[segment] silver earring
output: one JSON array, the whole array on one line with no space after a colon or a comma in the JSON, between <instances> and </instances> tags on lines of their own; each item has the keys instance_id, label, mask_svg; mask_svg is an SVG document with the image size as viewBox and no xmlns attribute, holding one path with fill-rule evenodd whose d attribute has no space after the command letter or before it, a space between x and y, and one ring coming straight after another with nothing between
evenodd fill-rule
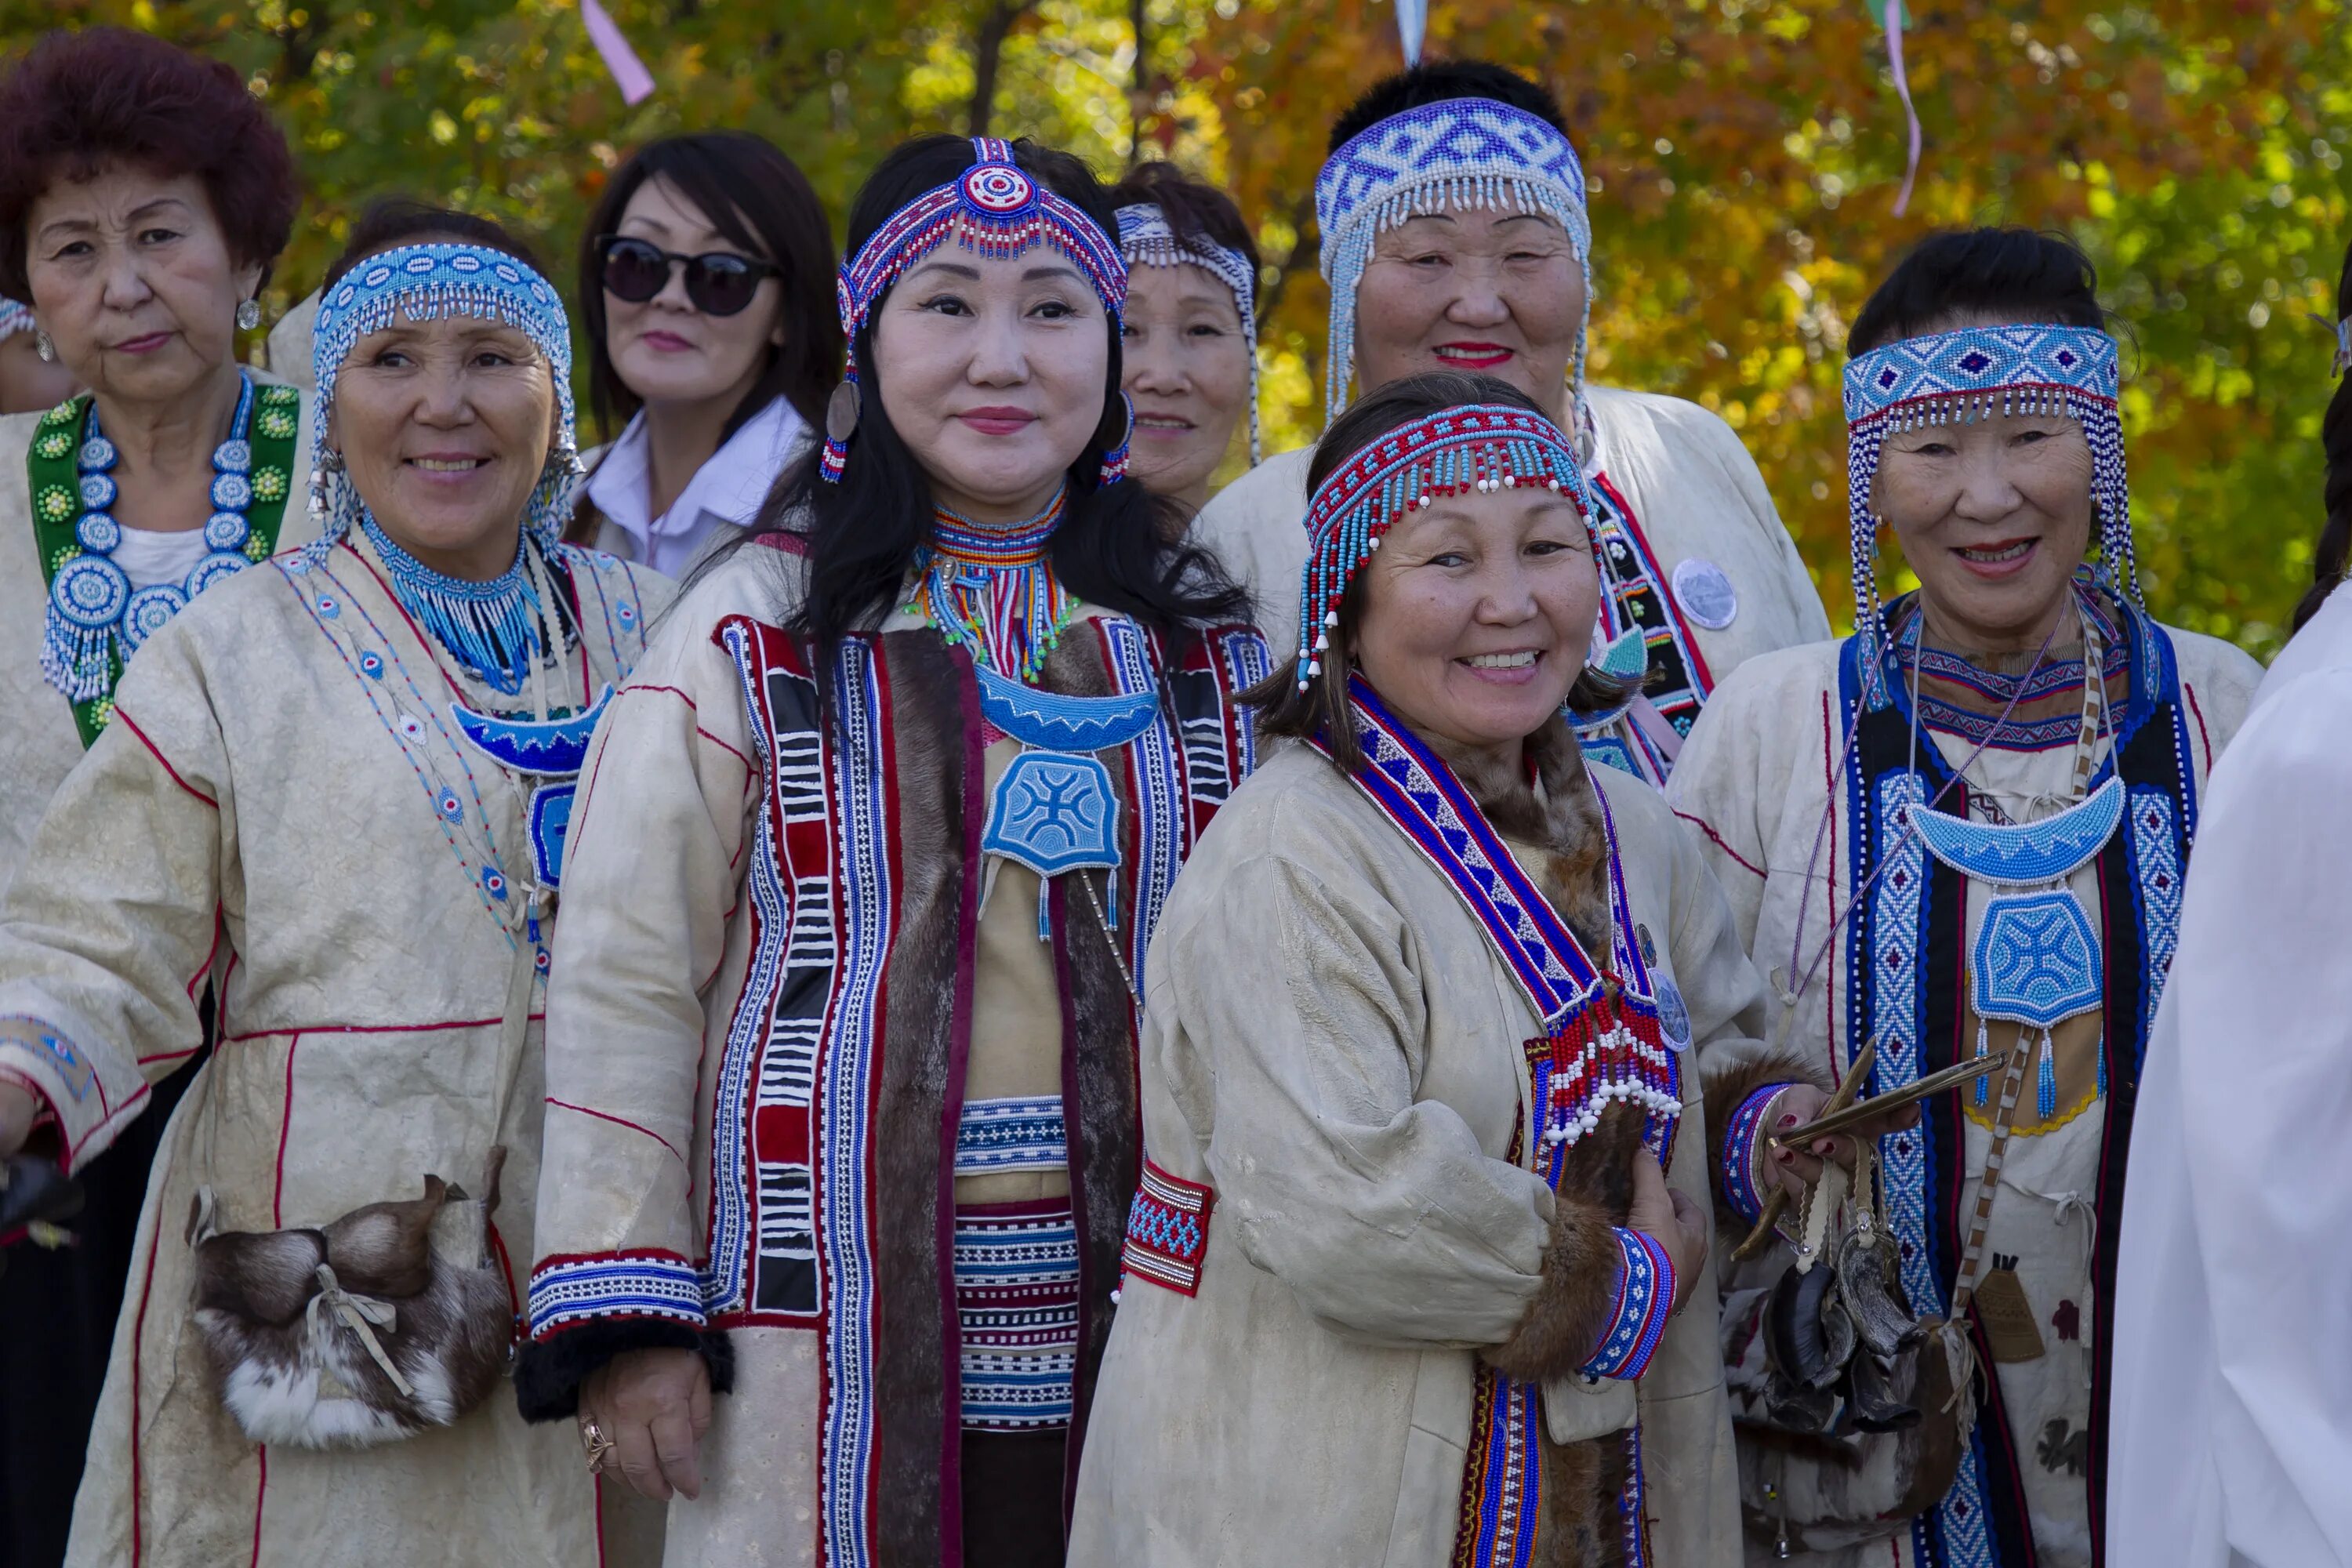
<instances>
[{"instance_id":1,"label":"silver earring","mask_svg":"<svg viewBox=\"0 0 2352 1568\"><path fill-rule=\"evenodd\" d=\"M37 353L39 359L46 363L55 363L57 358L54 343L45 330L37 328L35 333Z\"/></svg>"},{"instance_id":2,"label":"silver earring","mask_svg":"<svg viewBox=\"0 0 2352 1568\"><path fill-rule=\"evenodd\" d=\"M248 331L255 330L260 323L260 310L257 299L248 297L237 305L236 315L236 324L239 330Z\"/></svg>"}]
</instances>

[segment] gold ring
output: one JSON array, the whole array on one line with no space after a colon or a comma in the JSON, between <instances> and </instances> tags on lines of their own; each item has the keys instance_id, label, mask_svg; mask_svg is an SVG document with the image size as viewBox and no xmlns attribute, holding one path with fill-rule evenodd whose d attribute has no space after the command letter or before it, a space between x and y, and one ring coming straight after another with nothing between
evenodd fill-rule
<instances>
[{"instance_id":1,"label":"gold ring","mask_svg":"<svg viewBox=\"0 0 2352 1568\"><path fill-rule=\"evenodd\" d=\"M594 1417L582 1419L580 1426L581 1436L585 1449L588 1472L600 1475L605 1458L617 1445L605 1435Z\"/></svg>"}]
</instances>

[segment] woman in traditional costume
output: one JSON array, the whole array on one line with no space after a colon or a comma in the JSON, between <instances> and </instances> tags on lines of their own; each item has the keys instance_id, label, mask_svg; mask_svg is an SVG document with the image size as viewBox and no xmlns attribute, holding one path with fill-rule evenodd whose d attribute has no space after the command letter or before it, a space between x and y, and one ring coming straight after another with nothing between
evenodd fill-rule
<instances>
[{"instance_id":1,"label":"woman in traditional costume","mask_svg":"<svg viewBox=\"0 0 2352 1568\"><path fill-rule=\"evenodd\" d=\"M595 454L567 536L682 578L698 560L751 523L782 473L817 442L826 400L839 379L842 344L833 296L836 261L824 209L802 171L769 141L745 132L701 132L663 138L640 148L612 175L587 222L578 271L592 410L601 429L621 433Z\"/></svg>"},{"instance_id":2,"label":"woman in traditional costume","mask_svg":"<svg viewBox=\"0 0 2352 1568\"><path fill-rule=\"evenodd\" d=\"M536 1026L566 812L587 732L670 592L662 579L553 542L575 475L567 325L556 291L491 225L445 213L389 226L362 222L326 289L316 337L319 540L218 584L148 638L115 693L112 718L53 802L0 909L0 1153L16 1152L37 1112L49 1147L73 1170L98 1155L202 1037L196 997L216 977L220 1044L196 1076L159 1153L74 1521L69 1564L579 1564L597 1558L595 1495L566 1438L525 1427L500 1390L520 1300L511 1259L529 1257L543 1091Z\"/></svg>"},{"instance_id":3,"label":"woman in traditional costume","mask_svg":"<svg viewBox=\"0 0 2352 1568\"><path fill-rule=\"evenodd\" d=\"M1139 1168L1133 1004L1150 937L1186 852L1255 757L1251 726L1233 697L1268 668L1262 638L1228 620L1241 601L1150 494L1121 476L1129 416L1120 391L1119 311L1128 283L1105 194L1076 160L1023 142L929 137L892 153L855 203L840 304L854 372L829 412L825 449L780 490L765 530L706 574L682 603L598 739L566 884L540 1237L518 1392L531 1415L577 1418L587 1458L669 1506L670 1568L863 1562L1055 1564Z\"/></svg>"},{"instance_id":4,"label":"woman in traditional costume","mask_svg":"<svg viewBox=\"0 0 2352 1568\"><path fill-rule=\"evenodd\" d=\"M1706 1131L1685 1053L1759 1024L1765 996L1695 844L1651 787L1585 762L1561 705L1610 689L1586 665L1598 595L1591 492L1572 444L1531 400L1498 379L1440 374L1392 383L1343 414L1316 449L1299 616L1312 638L1257 692L1265 730L1296 736L1236 795L1185 870L1153 950L1142 1057L1148 1166L1129 1227L1122 1307L1104 1364L1082 1477L1073 1563L1127 1568L1202 1563L1733 1564L1738 1559L1734 1484L1706 1241Z\"/></svg>"},{"instance_id":5,"label":"woman in traditional costume","mask_svg":"<svg viewBox=\"0 0 2352 1568\"><path fill-rule=\"evenodd\" d=\"M1336 121L1316 190L1321 269L1331 293L1325 416L1335 418L1350 398L1402 376L1441 370L1490 373L1519 387L1575 438L1595 502L1604 590L1595 633L1596 666L1640 685L1608 709L1578 716L1585 742L1599 759L1662 782L1708 693L1744 658L1830 636L1818 595L1746 448L1718 416L1679 398L1587 385L1584 375L1592 242L1584 177L1559 107L1546 89L1503 68L1470 60L1421 65L1374 86ZM1304 556L1297 521L1307 501L1307 451L1275 457L1230 486L1201 514L1198 537L1247 579L1274 646L1289 646L1288 595Z\"/></svg>"},{"instance_id":6,"label":"woman in traditional costume","mask_svg":"<svg viewBox=\"0 0 2352 1568\"><path fill-rule=\"evenodd\" d=\"M1204 506L1246 414L1249 465L1260 462L1255 293L1259 267L1256 248L1238 208L1228 195L1163 161L1137 165L1113 189L1122 252L1131 272L1124 321L1125 388L1135 411L1135 435L1129 472L1148 488L1180 503L1188 520Z\"/></svg>"},{"instance_id":7,"label":"woman in traditional costume","mask_svg":"<svg viewBox=\"0 0 2352 1568\"><path fill-rule=\"evenodd\" d=\"M236 71L140 33L98 28L48 36L0 82L0 291L2 353L45 371L41 410L0 420L0 889L19 870L44 808L108 720L114 685L137 649L195 595L317 531L291 495L310 458L298 395L237 363L236 333L258 321L256 297L291 228L299 194L285 139ZM145 1113L120 1131L107 1157L84 1172L70 1247L0 1246L0 1561L53 1564L64 1555L69 1507L102 1382L155 1144L188 1076L163 1071ZM174 1068L201 1047L192 1035Z\"/></svg>"},{"instance_id":8,"label":"woman in traditional costume","mask_svg":"<svg viewBox=\"0 0 2352 1568\"><path fill-rule=\"evenodd\" d=\"M2209 770L2246 711L2260 669L2233 646L2155 624L2138 603L2117 411L2118 363L2087 261L2063 240L1990 228L1931 238L1893 272L1855 320L1846 375L1856 634L1749 662L1717 694L1676 770L1670 795L1705 837L1752 956L1781 996L1775 1049L1703 1052L1733 1239L1745 1235L1778 1186L1803 1194L1819 1162L1762 1136L1808 1121L1869 1051L1862 1089L1874 1096L1975 1060L1983 1069L1924 1105L1918 1124L1870 1139L1851 1184L1842 1170L1791 1217L1798 1253L1776 1247L1733 1276L1725 1328L1752 1551L1827 1563L2074 1565L2117 1561L2102 1538L2117 1224L2141 1056L2179 935L2181 887ZM1882 606L1875 584L1880 527L1891 530L1921 587Z\"/></svg>"},{"instance_id":9,"label":"woman in traditional costume","mask_svg":"<svg viewBox=\"0 0 2352 1568\"><path fill-rule=\"evenodd\" d=\"M2343 805L2352 785L2352 595L2339 592L2352 546L2352 380L2339 382L2324 418L2326 520L2315 550L2315 585L2296 612L2297 633L2271 668L2209 791L2171 976L2149 1045L2131 1142L2132 1180L2117 1267L2108 1561L2210 1568L2341 1568L2352 1559L2352 1363L2344 1333L2352 1290L2345 1237L2352 1229L2352 1149L2342 1135L2352 1042L2352 980L2331 939L2347 920ZM2336 374L2352 368L2352 251L2338 279Z\"/></svg>"}]
</instances>

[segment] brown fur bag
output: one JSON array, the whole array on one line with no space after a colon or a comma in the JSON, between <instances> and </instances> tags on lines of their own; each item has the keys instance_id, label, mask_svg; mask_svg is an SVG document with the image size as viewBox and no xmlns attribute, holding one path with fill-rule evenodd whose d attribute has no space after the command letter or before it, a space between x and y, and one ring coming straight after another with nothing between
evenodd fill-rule
<instances>
[{"instance_id":1,"label":"brown fur bag","mask_svg":"<svg viewBox=\"0 0 2352 1568\"><path fill-rule=\"evenodd\" d=\"M514 1329L508 1286L488 1243L504 1151L492 1149L479 1201L428 1173L422 1198L362 1205L325 1226L224 1233L214 1228L209 1188L192 1205L188 1237L195 1256L194 1319L222 1404L255 1442L313 1448L367 1447L456 1422L488 1398L508 1366Z\"/></svg>"}]
</instances>

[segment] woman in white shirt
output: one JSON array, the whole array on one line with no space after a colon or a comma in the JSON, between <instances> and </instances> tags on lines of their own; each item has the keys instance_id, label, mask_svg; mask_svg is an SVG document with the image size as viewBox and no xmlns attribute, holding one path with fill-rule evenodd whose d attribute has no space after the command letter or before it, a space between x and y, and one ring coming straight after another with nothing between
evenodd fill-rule
<instances>
[{"instance_id":1,"label":"woman in white shirt","mask_svg":"<svg viewBox=\"0 0 2352 1568\"><path fill-rule=\"evenodd\" d=\"M715 531L751 521L778 473L814 435L839 374L844 347L832 295L836 259L824 211L802 171L767 140L743 132L674 135L645 145L615 173L584 231L579 295L589 349L591 405L602 431L627 421L617 438L590 459L593 470L567 538L679 576L693 563Z\"/></svg>"}]
</instances>

